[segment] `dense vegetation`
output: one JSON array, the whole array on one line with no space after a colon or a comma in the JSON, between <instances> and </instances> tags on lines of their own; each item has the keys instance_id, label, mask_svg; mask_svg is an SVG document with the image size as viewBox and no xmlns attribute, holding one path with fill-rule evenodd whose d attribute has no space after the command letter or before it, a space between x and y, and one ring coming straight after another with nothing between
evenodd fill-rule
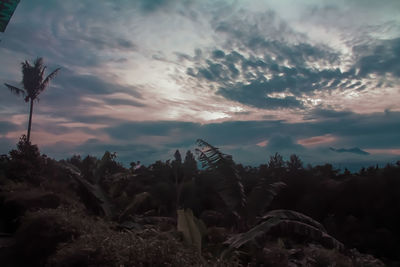
<instances>
[{"instance_id":1,"label":"dense vegetation","mask_svg":"<svg viewBox=\"0 0 400 267\"><path fill-rule=\"evenodd\" d=\"M304 167L299 157L293 155L286 161L277 153L267 163L257 167L243 166L234 162L231 156L224 154L215 147L202 140L198 141L197 157L189 150L184 157L176 150L172 160L158 161L148 166L133 162L128 170L118 162L115 154L106 151L102 158L74 156L66 160L57 161L39 153L39 148L22 137L15 150L0 158L0 261L2 266L254 266L330 266L383 266L382 261L389 265L400 261L400 216L400 164L365 168L356 173L341 173L330 165Z\"/></svg>"}]
</instances>

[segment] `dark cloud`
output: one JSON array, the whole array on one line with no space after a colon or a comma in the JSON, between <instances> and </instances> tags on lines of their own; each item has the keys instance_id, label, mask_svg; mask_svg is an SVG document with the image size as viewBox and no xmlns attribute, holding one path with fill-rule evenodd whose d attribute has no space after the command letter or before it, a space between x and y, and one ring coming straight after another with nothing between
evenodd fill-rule
<instances>
[{"instance_id":1,"label":"dark cloud","mask_svg":"<svg viewBox=\"0 0 400 267\"><path fill-rule=\"evenodd\" d=\"M350 149L342 148L337 149L330 147L329 149L332 151L339 153L352 153L360 155L369 155L371 154L357 147L349 148Z\"/></svg>"},{"instance_id":2,"label":"dark cloud","mask_svg":"<svg viewBox=\"0 0 400 267\"><path fill-rule=\"evenodd\" d=\"M91 132L87 129L81 128L84 132L101 135L105 134L111 137L110 141L105 144L101 141L93 139L81 145L66 143L59 143L50 147L45 147L41 150L51 156L57 155L61 158L68 154L78 153L82 155L89 154L100 156L106 150L117 152L120 160L126 163L138 160L149 164L159 159L165 160L171 158L175 149L185 150L194 148L196 139L201 138L220 148L224 152L232 154L235 160L248 164L258 164L267 161L269 156L277 152L287 156L293 153L299 154L306 163L327 162L333 163L344 162L348 159L353 162L358 160L364 165L371 162L388 160L388 157L356 154L352 149L345 153L329 150L328 146L339 147L357 147L365 149L400 149L400 142L398 135L400 128L398 121L400 112L388 111L384 113L366 114L357 114L349 112L338 112L327 110L316 110L313 114L313 121L294 123L290 123L283 121L234 121L219 123L204 124L174 121L142 122L126 123L114 121L117 126L100 129ZM329 135L335 138L328 143L322 143L317 146L309 147L298 145L297 140ZM82 115L81 121L94 123L103 122L110 118L94 117L94 118ZM72 131L66 127L55 127L48 130L49 132L62 134ZM5 151L10 145L10 139L0 138L1 149ZM259 147L255 144L268 140L267 147ZM7 124L8 130L12 130L14 126Z\"/></svg>"},{"instance_id":3,"label":"dark cloud","mask_svg":"<svg viewBox=\"0 0 400 267\"><path fill-rule=\"evenodd\" d=\"M274 98L266 96L267 92L274 92L274 90L269 90L268 84L256 82L248 85L240 84L236 84L234 88L219 88L217 93L223 96L228 99L240 102L240 103L259 108L268 109L291 108L302 108L303 106L302 102L292 96L287 96L283 98Z\"/></svg>"},{"instance_id":4,"label":"dark cloud","mask_svg":"<svg viewBox=\"0 0 400 267\"><path fill-rule=\"evenodd\" d=\"M0 121L0 133L7 133L11 131L14 131L19 129L18 125L15 124L11 122L5 121Z\"/></svg>"},{"instance_id":5,"label":"dark cloud","mask_svg":"<svg viewBox=\"0 0 400 267\"><path fill-rule=\"evenodd\" d=\"M357 60L346 70L340 69L334 66L340 65L343 55L324 45L312 43L306 36L295 31L287 24L270 11L265 13L253 14L250 18L245 11L240 16L234 15L223 18L215 17L212 24L216 32L225 36L226 42L220 47L214 48L208 53L202 53L200 57L189 59L196 64L187 69L187 74L197 79L201 83L217 89L217 94L249 106L266 109L295 108L302 108L304 104L299 99L305 96L312 97L315 91L327 91L339 89L343 91L354 90L362 91L371 87L394 86L387 74L392 74L400 78L400 38L372 42L362 45L354 46L353 51ZM379 75L377 79L363 79L370 74L375 74ZM273 93L286 93L281 97L272 97ZM338 12L336 7L333 12ZM330 8L326 9L331 12Z\"/></svg>"},{"instance_id":6,"label":"dark cloud","mask_svg":"<svg viewBox=\"0 0 400 267\"><path fill-rule=\"evenodd\" d=\"M129 99L106 99L105 102L106 103L110 105L124 105L140 107L146 107L147 105L137 101Z\"/></svg>"},{"instance_id":7,"label":"dark cloud","mask_svg":"<svg viewBox=\"0 0 400 267\"><path fill-rule=\"evenodd\" d=\"M144 144L149 147L147 158L152 153L170 158L169 152L177 148L189 149L194 147L196 139L201 138L220 148L227 153L231 153L238 162L257 164L267 161L268 156L277 152L287 156L293 153L299 154L307 163L325 162L338 163L344 163L347 159L362 162L358 166L380 160L384 161L388 159L377 156L373 158L353 149L342 151L348 153L337 153L343 150L334 151L329 150L328 146L343 147L359 147L371 149L393 149L400 148L400 141L397 136L400 129L398 122L399 112L380 113L364 115L347 112L337 112L326 110L315 111L315 121L310 122L292 123L281 121L235 121L219 123L203 124L180 122L168 122L164 121L148 123L142 122L124 124L104 130L114 139L125 142L127 140L134 143L136 139L156 136L164 137L166 141ZM297 143L298 140L312 137L329 135L337 138L328 143L322 143L317 146L309 147L303 146ZM267 147L259 147L255 144L268 140ZM331 120L321 119L327 117Z\"/></svg>"},{"instance_id":8,"label":"dark cloud","mask_svg":"<svg viewBox=\"0 0 400 267\"><path fill-rule=\"evenodd\" d=\"M308 116L306 116L306 119L343 119L354 114L350 111L339 111L321 108L315 108L310 111Z\"/></svg>"},{"instance_id":9,"label":"dark cloud","mask_svg":"<svg viewBox=\"0 0 400 267\"><path fill-rule=\"evenodd\" d=\"M281 153L285 151L289 151L291 153L303 151L305 150L305 148L294 141L291 136L285 135L273 135L268 141L267 150L272 153L279 152Z\"/></svg>"},{"instance_id":10,"label":"dark cloud","mask_svg":"<svg viewBox=\"0 0 400 267\"><path fill-rule=\"evenodd\" d=\"M158 122L138 122L124 123L114 127L107 128L105 131L113 138L120 140L132 140L140 136L169 136L175 133L190 132L192 133L197 131L200 127L200 125L195 123L172 121L174 122L163 121Z\"/></svg>"},{"instance_id":11,"label":"dark cloud","mask_svg":"<svg viewBox=\"0 0 400 267\"><path fill-rule=\"evenodd\" d=\"M215 82L219 88L217 93L231 100L234 100L247 105L266 109L289 108L300 108L304 105L295 97L307 94L312 94L315 90L319 90L323 89L328 90L337 88L339 84L347 80L353 74L349 72L344 73L339 69L325 69L319 70L312 68L305 67L304 64L290 67L282 64L277 60L266 54L262 57L258 57L253 55L246 57L237 51L223 52L218 52L219 56L215 56L216 51L213 51L210 57L204 61L204 65L195 69L191 68L187 68L187 74L198 79L199 81L210 82ZM281 98L268 97L268 93L285 92L294 95ZM356 87L361 85L361 83L356 83L351 86ZM200 61L197 65L201 65Z\"/></svg>"},{"instance_id":12,"label":"dark cloud","mask_svg":"<svg viewBox=\"0 0 400 267\"><path fill-rule=\"evenodd\" d=\"M364 85L359 81L353 82L354 70L343 72L337 68L329 67L334 63L339 62L340 55L327 47L320 45L313 45L306 42L304 37L294 32L288 25L276 18L275 14L270 11L265 14L258 14L253 19L246 18L240 20L236 18L222 21L216 20L214 26L217 32L225 34L227 39L224 49L220 48L214 49L208 55L204 54L200 58L192 59L195 63L195 67L188 68L186 73L202 82L214 82L218 88L217 93L228 99L236 101L246 105L266 109L293 108L303 108L303 103L297 98L306 95L312 95L315 90L333 90L345 83L352 88L360 88ZM272 97L268 95L276 92L280 93L285 92L283 97ZM327 67L317 69L312 66L316 64ZM289 41L291 37L297 41Z\"/></svg>"},{"instance_id":13,"label":"dark cloud","mask_svg":"<svg viewBox=\"0 0 400 267\"><path fill-rule=\"evenodd\" d=\"M15 146L18 141L19 140L12 140L8 138L1 138L0 136L0 155L7 154L10 150L15 148Z\"/></svg>"},{"instance_id":14,"label":"dark cloud","mask_svg":"<svg viewBox=\"0 0 400 267\"><path fill-rule=\"evenodd\" d=\"M168 0L138 0L139 4L143 11L148 12L152 12L162 7L164 7L174 1Z\"/></svg>"},{"instance_id":15,"label":"dark cloud","mask_svg":"<svg viewBox=\"0 0 400 267\"><path fill-rule=\"evenodd\" d=\"M82 97L88 95L95 95L107 104L123 104L135 106L145 106L139 101L142 97L135 86L124 86L104 80L94 75L79 74L67 68L62 67L57 76L51 83L48 89L41 97L41 104L51 106L56 106L66 108L77 106L77 104L82 103ZM116 99L103 97L113 93L125 93L139 100L130 99ZM66 110L62 110L63 113Z\"/></svg>"},{"instance_id":16,"label":"dark cloud","mask_svg":"<svg viewBox=\"0 0 400 267\"><path fill-rule=\"evenodd\" d=\"M182 15L187 15L185 16L191 15L192 19L194 19L197 17L197 13L192 11L187 8L195 1L191 0L140 0L136 0L131 4L137 5L139 8L141 12L147 13L151 13L162 10L163 11L170 11L174 9L172 8L177 8L179 14Z\"/></svg>"},{"instance_id":17,"label":"dark cloud","mask_svg":"<svg viewBox=\"0 0 400 267\"><path fill-rule=\"evenodd\" d=\"M353 49L355 54L359 56L356 65L359 70L359 76L364 77L373 73L385 76L385 75L389 73L394 75L400 78L400 38L394 38L396 39L382 40L371 44L356 46Z\"/></svg>"},{"instance_id":18,"label":"dark cloud","mask_svg":"<svg viewBox=\"0 0 400 267\"><path fill-rule=\"evenodd\" d=\"M215 50L212 52L212 56L215 60L216 59L224 58L225 56L225 55L224 51L220 50Z\"/></svg>"},{"instance_id":19,"label":"dark cloud","mask_svg":"<svg viewBox=\"0 0 400 267\"><path fill-rule=\"evenodd\" d=\"M159 121L161 122L145 122L125 123L105 130L111 137L120 140L132 140L141 136L160 136L176 138L175 145L187 145L198 138L204 139L213 144L227 146L234 145L241 146L254 145L265 140L270 140L269 147L278 150L292 148L296 150L302 149L296 140L318 136L331 135L339 138L333 143L342 147L351 146L373 148L400 148L400 141L397 137L400 130L398 122L399 112L367 114L357 114L349 112L337 112L324 110L315 112L315 121L308 122L290 123L282 121L236 121L206 124L202 125L197 123ZM325 120L326 116L332 120Z\"/></svg>"}]
</instances>

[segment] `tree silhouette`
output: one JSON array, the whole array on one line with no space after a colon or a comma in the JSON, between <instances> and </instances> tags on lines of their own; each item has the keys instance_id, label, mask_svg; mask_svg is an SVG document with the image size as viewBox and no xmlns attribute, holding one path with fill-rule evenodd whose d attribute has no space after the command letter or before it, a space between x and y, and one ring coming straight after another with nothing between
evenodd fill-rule
<instances>
[{"instance_id":1,"label":"tree silhouette","mask_svg":"<svg viewBox=\"0 0 400 267\"><path fill-rule=\"evenodd\" d=\"M39 100L38 96L46 89L49 84L50 80L52 80L60 69L58 68L52 72L45 78L44 77L45 71L47 67L43 64L43 58L37 58L32 65L27 61L21 63L21 68L23 76L22 81L23 89L21 89L11 85L5 83L5 86L13 93L24 97L25 102L30 102L30 107L29 120L27 134L27 142L31 141L30 140L30 136L32 119L33 107L34 100Z\"/></svg>"},{"instance_id":2,"label":"tree silhouette","mask_svg":"<svg viewBox=\"0 0 400 267\"><path fill-rule=\"evenodd\" d=\"M286 165L289 171L293 173L299 170L303 169L303 164L301 160L296 154L292 154L291 156L290 154L290 160L286 162Z\"/></svg>"}]
</instances>

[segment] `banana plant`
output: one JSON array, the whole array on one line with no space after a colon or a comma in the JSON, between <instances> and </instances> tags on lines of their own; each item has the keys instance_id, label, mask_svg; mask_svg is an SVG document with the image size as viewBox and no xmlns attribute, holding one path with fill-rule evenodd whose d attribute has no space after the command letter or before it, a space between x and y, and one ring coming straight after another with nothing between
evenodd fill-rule
<instances>
[{"instance_id":1,"label":"banana plant","mask_svg":"<svg viewBox=\"0 0 400 267\"><path fill-rule=\"evenodd\" d=\"M197 139L197 143L199 148L195 149L203 168L217 173L219 178L214 181L214 187L216 191L220 196L229 210L238 217L242 214L246 204L246 198L242 181L242 179L235 167L232 157L219 151L219 149L201 139Z\"/></svg>"},{"instance_id":2,"label":"banana plant","mask_svg":"<svg viewBox=\"0 0 400 267\"><path fill-rule=\"evenodd\" d=\"M202 221L194 216L191 209L177 209L178 220L177 225L177 230L183 234L184 242L188 245L195 247L199 254L201 254L202 244L202 238L206 232L206 227Z\"/></svg>"},{"instance_id":3,"label":"banana plant","mask_svg":"<svg viewBox=\"0 0 400 267\"><path fill-rule=\"evenodd\" d=\"M200 148L196 150L199 156L199 160L206 169L219 173L219 178L216 182L217 186L215 188L225 202L227 207L233 212L240 212L239 214L244 217L247 224L246 231L232 236L224 243L230 247L224 254L230 251L237 249L249 243L260 242L267 236L273 234L302 236L320 243L328 248L343 249L343 244L338 241L329 235L320 223L301 213L289 210L273 210L261 216L261 215L271 203L274 198L286 185L284 182L277 182L269 185L265 180L261 180L252 190L247 197L244 193L242 180L237 171L231 156L225 154L219 151L219 149L200 139L197 142Z\"/></svg>"},{"instance_id":4,"label":"banana plant","mask_svg":"<svg viewBox=\"0 0 400 267\"><path fill-rule=\"evenodd\" d=\"M204 168L217 174L217 178L214 183L214 190L218 193L225 203L226 207L242 222L240 225L245 224L245 225L254 223L256 217L262 214L262 213L271 203L274 198L286 185L285 183L281 182L270 184L263 180L258 183L246 197L242 180L236 168L231 155L224 154L216 147L199 138L197 142L199 148L195 150L198 155L199 160Z\"/></svg>"},{"instance_id":5,"label":"banana plant","mask_svg":"<svg viewBox=\"0 0 400 267\"><path fill-rule=\"evenodd\" d=\"M116 156L110 153L111 152L106 151L101 160L97 161L95 166L92 170L94 178L94 181L90 182L86 179L79 169L71 164L65 163L61 166L70 174L70 176L78 182L81 194L82 199L85 205L96 214L102 216L109 218L113 217L113 207L111 203L108 199L103 189L100 184L101 177L107 174L107 168L110 163Z\"/></svg>"},{"instance_id":6,"label":"banana plant","mask_svg":"<svg viewBox=\"0 0 400 267\"><path fill-rule=\"evenodd\" d=\"M263 247L266 240L266 236L270 235L289 236L298 236L318 243L330 249L342 250L344 249L344 245L333 237L329 235L323 226L315 220L301 213L289 210L272 210L264 215L260 220L258 224L246 232L237 234L230 237L226 242L224 243L230 247L221 255L224 256L234 249L238 249L243 246L252 242L256 243L257 247Z\"/></svg>"}]
</instances>

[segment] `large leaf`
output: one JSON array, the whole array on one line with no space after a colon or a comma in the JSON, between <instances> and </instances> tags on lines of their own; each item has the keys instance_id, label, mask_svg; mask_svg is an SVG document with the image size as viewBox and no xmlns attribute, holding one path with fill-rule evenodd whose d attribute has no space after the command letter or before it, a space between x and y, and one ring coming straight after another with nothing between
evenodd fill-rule
<instances>
[{"instance_id":1,"label":"large leaf","mask_svg":"<svg viewBox=\"0 0 400 267\"><path fill-rule=\"evenodd\" d=\"M326 231L320 223L305 215L294 211L286 210L274 210L265 215L261 223L244 233L237 234L231 237L224 243L230 246L228 250L237 249L246 244L255 243L258 247L262 247L265 241L265 237L268 235L275 234L289 236L300 236L313 241L321 243L321 244L330 248L343 249L344 245L326 233Z\"/></svg>"},{"instance_id":2,"label":"large leaf","mask_svg":"<svg viewBox=\"0 0 400 267\"><path fill-rule=\"evenodd\" d=\"M61 166L69 172L72 177L77 181L80 186L81 190L81 197L85 205L94 212L98 215L103 215L107 217L112 217L113 213L112 205L108 200L102 188L98 183L90 184L87 180L83 178L79 170L74 166L70 164L65 163Z\"/></svg>"},{"instance_id":3,"label":"large leaf","mask_svg":"<svg viewBox=\"0 0 400 267\"><path fill-rule=\"evenodd\" d=\"M256 185L252 190L247 198L247 205L246 209L248 221L253 222L255 221L256 216L262 214L265 210L271 203L275 197L282 189L286 187L286 184L282 182L277 182L272 184L268 184L264 181L261 181L260 184Z\"/></svg>"},{"instance_id":4,"label":"large leaf","mask_svg":"<svg viewBox=\"0 0 400 267\"><path fill-rule=\"evenodd\" d=\"M246 199L242 182L242 179L235 167L232 157L219 151L219 149L211 145L203 140L199 139L197 143L200 148L195 150L203 167L204 167L208 170L217 172L220 175L214 184L214 188L223 200L230 211L235 212L242 210L246 204Z\"/></svg>"},{"instance_id":5,"label":"large leaf","mask_svg":"<svg viewBox=\"0 0 400 267\"><path fill-rule=\"evenodd\" d=\"M0 0L0 32L4 32L16 8L20 1L21 0Z\"/></svg>"},{"instance_id":6,"label":"large leaf","mask_svg":"<svg viewBox=\"0 0 400 267\"><path fill-rule=\"evenodd\" d=\"M146 192L143 192L136 194L131 204L128 205L125 209L120 216L120 220L128 219L129 216L132 215L139 213L143 213L151 209L155 206L154 202L153 197L150 193Z\"/></svg>"},{"instance_id":7,"label":"large leaf","mask_svg":"<svg viewBox=\"0 0 400 267\"><path fill-rule=\"evenodd\" d=\"M192 210L188 209L185 210L181 209L177 210L178 220L177 230L183 233L184 240L188 245L192 245L196 248L199 253L201 253L202 245L202 237L206 231L204 223L200 220L196 218L193 214Z\"/></svg>"},{"instance_id":8,"label":"large leaf","mask_svg":"<svg viewBox=\"0 0 400 267\"><path fill-rule=\"evenodd\" d=\"M321 223L302 213L290 210L272 210L266 214L262 217L262 221L267 220L271 218L277 218L281 220L289 220L301 222L312 226L324 232L326 232L326 230Z\"/></svg>"}]
</instances>

